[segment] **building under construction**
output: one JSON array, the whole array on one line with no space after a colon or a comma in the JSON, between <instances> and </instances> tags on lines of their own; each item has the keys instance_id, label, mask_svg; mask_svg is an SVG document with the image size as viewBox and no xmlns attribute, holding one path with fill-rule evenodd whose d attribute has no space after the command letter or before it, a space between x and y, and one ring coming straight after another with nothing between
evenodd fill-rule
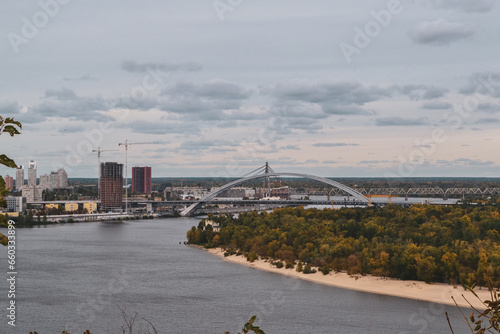
<instances>
[{"instance_id":1,"label":"building under construction","mask_svg":"<svg viewBox=\"0 0 500 334\"><path fill-rule=\"evenodd\" d=\"M115 162L106 162L100 164L100 189L101 211L122 211L123 186L123 164L119 164Z\"/></svg>"}]
</instances>

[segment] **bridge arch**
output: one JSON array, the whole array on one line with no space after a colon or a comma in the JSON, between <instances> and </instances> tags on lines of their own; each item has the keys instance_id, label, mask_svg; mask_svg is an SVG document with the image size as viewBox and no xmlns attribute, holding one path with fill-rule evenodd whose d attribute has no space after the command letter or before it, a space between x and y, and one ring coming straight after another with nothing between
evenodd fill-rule
<instances>
[{"instance_id":1,"label":"bridge arch","mask_svg":"<svg viewBox=\"0 0 500 334\"><path fill-rule=\"evenodd\" d=\"M283 176L289 176L300 177L315 180L335 187L344 191L348 193L361 202L364 202L368 204L368 199L363 195L359 192L347 186L335 181L325 178L313 175L308 174L292 173L283 172L281 173L271 173L261 174L255 175L240 179L230 182L218 189L210 193L204 197L198 202L191 205L187 208L181 212L181 216L188 216L196 210L201 204L212 200L218 195L223 192L239 184L243 183L247 181L268 177Z\"/></svg>"}]
</instances>

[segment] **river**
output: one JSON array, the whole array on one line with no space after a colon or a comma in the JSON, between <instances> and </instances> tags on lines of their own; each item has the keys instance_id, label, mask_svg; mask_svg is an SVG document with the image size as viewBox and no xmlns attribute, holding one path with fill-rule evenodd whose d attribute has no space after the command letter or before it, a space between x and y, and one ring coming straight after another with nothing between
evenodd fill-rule
<instances>
[{"instance_id":1,"label":"river","mask_svg":"<svg viewBox=\"0 0 500 334\"><path fill-rule=\"evenodd\" d=\"M57 334L64 330L77 334L89 329L92 334L119 334L124 321L120 309L125 309L130 316L138 313L134 334L145 330L146 320L153 324L159 333L236 333L252 315L258 315L258 324L267 334L318 333L426 333L441 334L450 333L444 311L458 316L458 310L454 307L341 289L317 284L226 262L202 250L178 243L185 240L185 232L200 221L194 218L176 218L125 222L120 224L96 222L45 226L17 230L16 328L7 325L7 293L9 289L6 278L0 281L1 308L3 312L0 333L25 334L35 330L40 334ZM0 247L0 267L7 276L7 248ZM456 320L455 333L465 332Z\"/></svg>"}]
</instances>

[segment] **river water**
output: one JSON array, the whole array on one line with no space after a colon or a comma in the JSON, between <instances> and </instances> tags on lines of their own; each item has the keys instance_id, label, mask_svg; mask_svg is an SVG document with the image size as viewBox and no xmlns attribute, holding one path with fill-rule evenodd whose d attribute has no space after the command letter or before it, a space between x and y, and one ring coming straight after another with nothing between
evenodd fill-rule
<instances>
[{"instance_id":1,"label":"river water","mask_svg":"<svg viewBox=\"0 0 500 334\"><path fill-rule=\"evenodd\" d=\"M17 229L17 247L16 328L7 325L8 287L6 279L0 280L1 316L0 333L25 334L35 330L40 334L60 333L64 330L77 334L89 329L92 334L120 333L124 322L121 309L131 316L137 313L134 333L145 332L148 320L159 333L236 333L253 314L258 316L258 323L267 334L278 333L450 333L444 313L446 311L458 316L458 310L454 307L341 289L286 277L227 262L202 250L178 243L185 240L185 233L192 226L198 224L199 218L175 218L126 222L117 224L95 222ZM7 275L7 247L0 247L0 269ZM455 333L466 332L456 320Z\"/></svg>"}]
</instances>

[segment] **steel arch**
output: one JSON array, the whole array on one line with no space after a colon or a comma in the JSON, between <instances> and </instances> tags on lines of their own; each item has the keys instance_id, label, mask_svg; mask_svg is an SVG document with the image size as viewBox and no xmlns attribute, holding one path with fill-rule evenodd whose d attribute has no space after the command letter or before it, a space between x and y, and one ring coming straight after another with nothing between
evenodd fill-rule
<instances>
[{"instance_id":1,"label":"steel arch","mask_svg":"<svg viewBox=\"0 0 500 334\"><path fill-rule=\"evenodd\" d=\"M231 188L239 184L252 180L266 177L285 176L290 176L306 178L314 180L333 186L346 192L351 195L358 200L362 202L368 203L368 199L363 195L359 192L353 189L338 182L332 180L317 176L313 175L296 173L290 173L285 172L281 173L274 173L260 174L248 177L233 181L212 192L206 196L196 203L193 204L181 212L181 216L188 216L198 208L201 204L209 201L213 199L218 195L226 190Z\"/></svg>"}]
</instances>

